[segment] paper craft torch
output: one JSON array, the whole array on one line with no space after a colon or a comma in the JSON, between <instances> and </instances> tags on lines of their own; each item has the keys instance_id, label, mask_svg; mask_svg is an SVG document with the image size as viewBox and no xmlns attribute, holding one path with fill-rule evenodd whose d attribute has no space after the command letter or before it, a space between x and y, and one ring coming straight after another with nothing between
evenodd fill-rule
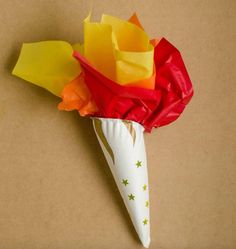
<instances>
[{"instance_id":1,"label":"paper craft torch","mask_svg":"<svg viewBox=\"0 0 236 249\"><path fill-rule=\"evenodd\" d=\"M128 21L103 14L100 23L91 22L89 15L84 21L84 43L72 45L63 41L48 41L23 44L18 61L14 69L13 74L46 89L62 99L58 106L59 110L77 110L81 116L87 116L91 117L96 135L137 233L144 247L149 247L150 240L149 188L145 147L143 135L144 131L151 132L152 128L157 128L169 124L178 118L193 95L193 88L179 51L164 38L150 40L140 23L135 13Z\"/></svg>"}]
</instances>

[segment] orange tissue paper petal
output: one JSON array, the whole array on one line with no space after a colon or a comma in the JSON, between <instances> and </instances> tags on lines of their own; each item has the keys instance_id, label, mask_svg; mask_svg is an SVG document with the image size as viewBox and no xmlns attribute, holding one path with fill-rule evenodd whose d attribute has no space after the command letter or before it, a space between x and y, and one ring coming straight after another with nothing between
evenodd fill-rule
<instances>
[{"instance_id":1,"label":"orange tissue paper petal","mask_svg":"<svg viewBox=\"0 0 236 249\"><path fill-rule=\"evenodd\" d=\"M84 81L83 73L81 73L81 74L64 87L64 88L61 94L62 100L62 102L58 104L58 109L61 110L71 111L74 110L78 110L81 116L89 115L90 114L91 115L98 111L95 102L91 99L91 95L89 91L87 86Z\"/></svg>"},{"instance_id":2,"label":"orange tissue paper petal","mask_svg":"<svg viewBox=\"0 0 236 249\"><path fill-rule=\"evenodd\" d=\"M143 30L144 30L144 29L139 20L136 13L135 13L127 20L130 22L134 24Z\"/></svg>"},{"instance_id":3,"label":"orange tissue paper petal","mask_svg":"<svg viewBox=\"0 0 236 249\"><path fill-rule=\"evenodd\" d=\"M154 48L156 47L159 42L159 39L155 38L155 39L150 40L150 44L152 44Z\"/></svg>"}]
</instances>

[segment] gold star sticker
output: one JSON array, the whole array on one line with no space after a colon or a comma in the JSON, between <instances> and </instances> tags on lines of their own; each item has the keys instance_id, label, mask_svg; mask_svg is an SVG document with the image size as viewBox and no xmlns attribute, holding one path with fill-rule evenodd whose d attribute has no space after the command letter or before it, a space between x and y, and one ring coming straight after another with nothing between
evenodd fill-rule
<instances>
[{"instance_id":1,"label":"gold star sticker","mask_svg":"<svg viewBox=\"0 0 236 249\"><path fill-rule=\"evenodd\" d=\"M143 221L143 225L147 225L148 221L149 220L145 219Z\"/></svg>"},{"instance_id":2,"label":"gold star sticker","mask_svg":"<svg viewBox=\"0 0 236 249\"><path fill-rule=\"evenodd\" d=\"M122 182L122 184L126 185L125 186L129 184L128 180L127 179L123 179Z\"/></svg>"},{"instance_id":3,"label":"gold star sticker","mask_svg":"<svg viewBox=\"0 0 236 249\"><path fill-rule=\"evenodd\" d=\"M146 201L145 203L145 207L149 207L149 201Z\"/></svg>"},{"instance_id":4,"label":"gold star sticker","mask_svg":"<svg viewBox=\"0 0 236 249\"><path fill-rule=\"evenodd\" d=\"M141 161L137 161L136 164L137 168L141 167L142 166L142 162Z\"/></svg>"},{"instance_id":5,"label":"gold star sticker","mask_svg":"<svg viewBox=\"0 0 236 249\"><path fill-rule=\"evenodd\" d=\"M131 194L129 196L128 194L129 200L135 200L135 196Z\"/></svg>"},{"instance_id":6,"label":"gold star sticker","mask_svg":"<svg viewBox=\"0 0 236 249\"><path fill-rule=\"evenodd\" d=\"M146 191L147 189L147 185L145 183L143 186L143 191Z\"/></svg>"}]
</instances>

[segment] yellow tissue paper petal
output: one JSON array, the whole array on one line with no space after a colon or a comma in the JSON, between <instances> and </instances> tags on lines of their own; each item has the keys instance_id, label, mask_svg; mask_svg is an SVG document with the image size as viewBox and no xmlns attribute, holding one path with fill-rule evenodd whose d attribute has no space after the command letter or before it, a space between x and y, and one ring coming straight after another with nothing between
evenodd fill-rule
<instances>
[{"instance_id":1,"label":"yellow tissue paper petal","mask_svg":"<svg viewBox=\"0 0 236 249\"><path fill-rule=\"evenodd\" d=\"M153 61L154 51L153 46L149 44L149 51L143 52L128 52L124 51L116 50L116 73L117 81L122 85L130 83L134 81L138 81L140 80L150 78L153 73ZM154 86L153 84L153 88L154 90Z\"/></svg>"},{"instance_id":2,"label":"yellow tissue paper petal","mask_svg":"<svg viewBox=\"0 0 236 249\"><path fill-rule=\"evenodd\" d=\"M17 63L12 73L17 76L46 89L55 95L59 96L64 86L77 76L81 71L80 66L76 59L72 56L73 52L72 46L68 43L63 41L43 41L45 42L27 43L23 44L19 58Z\"/></svg>"},{"instance_id":3,"label":"yellow tissue paper petal","mask_svg":"<svg viewBox=\"0 0 236 249\"><path fill-rule=\"evenodd\" d=\"M101 23L96 23L90 22L91 12L84 21L84 55L89 62L99 71L109 78L123 85L145 79L150 78L153 73L153 60L154 50L152 45L150 44L148 36L142 28L128 21L122 20L118 18L107 15L103 15L101 19Z\"/></svg>"},{"instance_id":4,"label":"yellow tissue paper petal","mask_svg":"<svg viewBox=\"0 0 236 249\"><path fill-rule=\"evenodd\" d=\"M112 28L110 25L98 23L94 23L90 22L90 16L84 20L84 55L89 62L95 66L97 70L101 72L110 79L114 80L116 79L115 72L115 60L113 51L112 36Z\"/></svg>"},{"instance_id":5,"label":"yellow tissue paper petal","mask_svg":"<svg viewBox=\"0 0 236 249\"><path fill-rule=\"evenodd\" d=\"M106 15L102 15L101 23L111 25L113 31L118 44L118 49L126 51L141 52L147 51L149 48L149 38L145 31L136 25L128 21L117 18L112 16Z\"/></svg>"}]
</instances>

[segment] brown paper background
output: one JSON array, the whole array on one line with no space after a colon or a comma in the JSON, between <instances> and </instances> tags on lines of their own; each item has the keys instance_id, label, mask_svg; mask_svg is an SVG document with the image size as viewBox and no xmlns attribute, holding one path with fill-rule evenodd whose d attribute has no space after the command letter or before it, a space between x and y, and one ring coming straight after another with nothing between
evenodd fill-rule
<instances>
[{"instance_id":1,"label":"brown paper background","mask_svg":"<svg viewBox=\"0 0 236 249\"><path fill-rule=\"evenodd\" d=\"M65 40L73 43L82 40L82 21L90 9L89 1L72 0L60 1L0 0L0 200L0 249L7 249L122 249L131 249L142 248L135 233L110 172L95 137L90 119L80 118L76 112L61 112L57 110L58 99L49 93L9 74L18 58L21 43L53 39ZM174 123L145 136L149 166L151 209L151 249L236 249L236 91L236 46L236 1L178 0L167 1L145 0L93 0L95 21L104 13L126 18L136 11L150 37L165 37L178 47L182 54L194 85L195 96L180 119Z\"/></svg>"}]
</instances>

